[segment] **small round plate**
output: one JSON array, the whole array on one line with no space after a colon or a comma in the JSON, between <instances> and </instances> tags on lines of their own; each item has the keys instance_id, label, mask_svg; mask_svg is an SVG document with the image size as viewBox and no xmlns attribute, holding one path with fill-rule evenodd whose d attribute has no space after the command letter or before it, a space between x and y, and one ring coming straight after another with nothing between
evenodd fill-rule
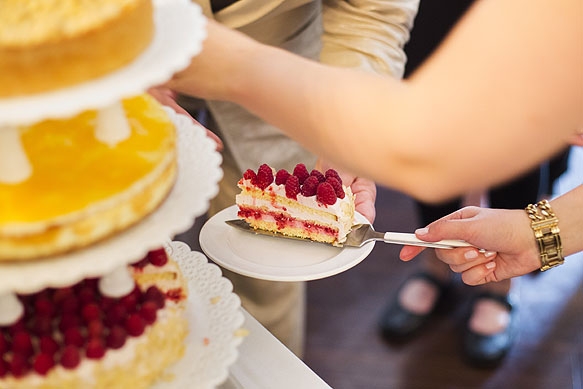
<instances>
[{"instance_id":1,"label":"small round plate","mask_svg":"<svg viewBox=\"0 0 583 389\"><path fill-rule=\"evenodd\" d=\"M295 240L254 234L239 230L226 224L225 220L236 219L238 206L234 205L221 211L208 220L201 230L199 238L201 247L208 257L221 266L234 272L254 278L276 281L306 281L330 277L354 267L370 254L374 246L374 242L370 242L359 248L349 247L340 248L325 244L308 241ZM367 218L356 212L356 223L367 223Z\"/></svg>"}]
</instances>

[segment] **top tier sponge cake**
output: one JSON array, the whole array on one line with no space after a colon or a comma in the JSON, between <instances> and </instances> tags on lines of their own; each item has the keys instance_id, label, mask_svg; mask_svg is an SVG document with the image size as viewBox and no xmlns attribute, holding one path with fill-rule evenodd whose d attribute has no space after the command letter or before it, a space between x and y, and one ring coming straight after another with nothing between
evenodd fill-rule
<instances>
[{"instance_id":1,"label":"top tier sponge cake","mask_svg":"<svg viewBox=\"0 0 583 389\"><path fill-rule=\"evenodd\" d=\"M69 86L101 76L126 65L142 53L152 40L154 32L153 9L151 0L36 0L32 1L14 0L0 0L0 97L13 97L43 92Z\"/></svg>"}]
</instances>

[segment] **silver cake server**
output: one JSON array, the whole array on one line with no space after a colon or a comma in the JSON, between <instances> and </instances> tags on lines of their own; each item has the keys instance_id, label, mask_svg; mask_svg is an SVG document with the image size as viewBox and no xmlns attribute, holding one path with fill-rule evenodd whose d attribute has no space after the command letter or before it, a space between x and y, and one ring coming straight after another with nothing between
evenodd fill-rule
<instances>
[{"instance_id":1,"label":"silver cake server","mask_svg":"<svg viewBox=\"0 0 583 389\"><path fill-rule=\"evenodd\" d=\"M404 245L418 246L443 249L450 249L460 247L474 247L470 244L461 240L443 240L435 242L427 242L416 238L415 234L410 233L390 232L378 232L374 230L370 224L358 224L353 226L351 231L348 235L346 241L337 247L361 247L365 244L372 241L382 241L386 243ZM272 236L281 238L310 241L307 239L289 236L274 232L255 229L248 224L245 220L238 219L224 221L229 225L244 231L262 235ZM480 249L481 252L485 251Z\"/></svg>"}]
</instances>

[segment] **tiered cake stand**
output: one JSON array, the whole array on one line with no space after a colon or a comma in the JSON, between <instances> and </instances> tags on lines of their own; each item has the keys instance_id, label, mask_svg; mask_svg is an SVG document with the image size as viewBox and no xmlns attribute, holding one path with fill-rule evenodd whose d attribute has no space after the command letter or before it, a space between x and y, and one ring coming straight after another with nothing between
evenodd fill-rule
<instances>
[{"instance_id":1,"label":"tiered cake stand","mask_svg":"<svg viewBox=\"0 0 583 389\"><path fill-rule=\"evenodd\" d=\"M185 244L171 241L172 237L188 229L197 217L207 211L210 199L216 195L222 172L220 168L221 158L213 141L206 136L206 130L186 116L166 108L178 131L178 176L172 191L160 207L138 224L108 239L84 249L63 255L38 260L0 263L0 296L15 293L27 294L36 292L48 287L61 287L77 283L85 278L103 276L122 266L138 261L150 250L164 245L169 254L180 264L189 282L189 301L187 313L191 330L187 340L187 351L185 357L171 369L175 377L174 381L157 385L162 388L201 387L214 387L227 378L229 365L237 358L237 347L243 339L236 334L243 322L239 299L232 291L232 285L224 278L216 265L210 264L203 254L192 252ZM6 134L20 126L46 119L66 118L88 109L103 109L116 103L122 99L142 93L150 87L165 82L176 72L187 66L191 57L199 53L206 35L205 20L199 7L187 0L155 0L155 36L149 48L131 64L111 74L82 84L52 92L17 98L0 99L0 132L4 133L3 139L9 139Z\"/></svg>"}]
</instances>

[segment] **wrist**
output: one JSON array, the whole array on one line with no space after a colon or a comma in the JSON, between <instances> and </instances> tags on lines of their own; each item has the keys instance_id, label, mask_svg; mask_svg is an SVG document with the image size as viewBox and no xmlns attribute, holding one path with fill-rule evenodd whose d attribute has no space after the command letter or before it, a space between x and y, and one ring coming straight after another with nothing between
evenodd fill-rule
<instances>
[{"instance_id":1,"label":"wrist","mask_svg":"<svg viewBox=\"0 0 583 389\"><path fill-rule=\"evenodd\" d=\"M553 267L563 264L564 260L562 248L562 243L560 235L559 221L548 201L542 200L535 204L529 204L525 209L530 221L532 231L539 251L540 267L540 271L545 271Z\"/></svg>"}]
</instances>

